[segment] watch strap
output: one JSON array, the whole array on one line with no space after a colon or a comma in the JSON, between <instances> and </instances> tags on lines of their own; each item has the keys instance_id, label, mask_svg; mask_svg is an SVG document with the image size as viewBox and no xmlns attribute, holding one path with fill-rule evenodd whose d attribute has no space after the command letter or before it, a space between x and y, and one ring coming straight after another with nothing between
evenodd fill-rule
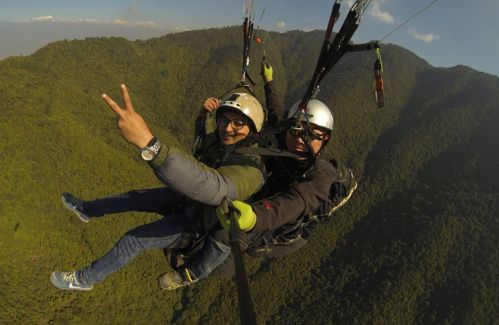
<instances>
[{"instance_id":1,"label":"watch strap","mask_svg":"<svg viewBox=\"0 0 499 325\"><path fill-rule=\"evenodd\" d=\"M147 143L146 147L151 147L157 142L158 138L156 136L152 136L154 137Z\"/></svg>"}]
</instances>

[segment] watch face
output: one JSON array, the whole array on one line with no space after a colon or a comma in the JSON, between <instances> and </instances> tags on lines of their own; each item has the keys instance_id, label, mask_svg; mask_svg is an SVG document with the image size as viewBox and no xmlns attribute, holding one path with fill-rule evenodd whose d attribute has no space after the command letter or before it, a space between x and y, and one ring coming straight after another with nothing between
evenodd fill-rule
<instances>
[{"instance_id":1,"label":"watch face","mask_svg":"<svg viewBox=\"0 0 499 325\"><path fill-rule=\"evenodd\" d=\"M157 138L155 137L152 139L156 141L155 142L152 146L148 146L144 148L140 151L141 158L146 161L151 161L155 158L159 151L161 147L161 144Z\"/></svg>"},{"instance_id":2,"label":"watch face","mask_svg":"<svg viewBox=\"0 0 499 325\"><path fill-rule=\"evenodd\" d=\"M152 161L155 156L155 152L149 149L145 149L141 151L141 156L143 160L148 161Z\"/></svg>"}]
</instances>

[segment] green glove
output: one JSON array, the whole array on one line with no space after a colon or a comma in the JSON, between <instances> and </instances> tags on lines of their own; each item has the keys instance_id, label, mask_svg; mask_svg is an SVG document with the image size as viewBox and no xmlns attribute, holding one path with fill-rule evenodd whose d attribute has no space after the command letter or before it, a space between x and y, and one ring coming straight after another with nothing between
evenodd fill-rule
<instances>
[{"instance_id":1,"label":"green glove","mask_svg":"<svg viewBox=\"0 0 499 325\"><path fill-rule=\"evenodd\" d=\"M261 73L260 73L262 77L264 82L267 83L273 80L273 69L271 65L265 60L262 60L261 69Z\"/></svg>"},{"instance_id":2,"label":"green glove","mask_svg":"<svg viewBox=\"0 0 499 325\"><path fill-rule=\"evenodd\" d=\"M235 218L238 227L242 230L247 232L254 228L256 221L256 215L252 209L251 205L239 200L234 200L233 205L236 213ZM224 229L230 229L230 215L224 213L222 207L218 206L216 209L216 214L218 219L220 223Z\"/></svg>"}]
</instances>

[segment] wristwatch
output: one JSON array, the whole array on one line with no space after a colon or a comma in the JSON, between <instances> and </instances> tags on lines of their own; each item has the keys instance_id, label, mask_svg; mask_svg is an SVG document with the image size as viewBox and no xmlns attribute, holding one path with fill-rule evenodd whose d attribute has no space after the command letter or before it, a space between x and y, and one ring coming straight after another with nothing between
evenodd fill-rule
<instances>
[{"instance_id":1,"label":"wristwatch","mask_svg":"<svg viewBox=\"0 0 499 325\"><path fill-rule=\"evenodd\" d=\"M161 148L161 144L157 137L153 137L148 144L144 148L140 150L140 155L143 160L148 162L153 160L156 156Z\"/></svg>"}]
</instances>

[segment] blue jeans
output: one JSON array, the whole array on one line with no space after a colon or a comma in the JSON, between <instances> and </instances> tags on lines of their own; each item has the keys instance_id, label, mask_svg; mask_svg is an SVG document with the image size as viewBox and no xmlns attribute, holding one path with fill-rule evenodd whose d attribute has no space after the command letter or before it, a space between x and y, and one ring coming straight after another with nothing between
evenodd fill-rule
<instances>
[{"instance_id":1,"label":"blue jeans","mask_svg":"<svg viewBox=\"0 0 499 325\"><path fill-rule=\"evenodd\" d=\"M135 190L106 197L90 201L83 201L81 208L83 213L91 217L98 217L109 214L135 211L144 212L150 212L165 215L171 213L173 209L179 206L179 201L182 202L182 196L172 189L165 187L151 189Z\"/></svg>"},{"instance_id":2,"label":"blue jeans","mask_svg":"<svg viewBox=\"0 0 499 325\"><path fill-rule=\"evenodd\" d=\"M191 243L192 239L196 237L195 220L195 211L194 206L190 205L178 212L164 217L157 221L140 226L126 233L113 247L108 253L94 261L88 266L82 269L78 270L77 277L82 284L89 285L103 281L108 275L118 270L126 265L142 251L150 249L172 249L189 247ZM214 249L208 249L207 264L206 271L197 271L201 277L207 276L205 273L217 266L211 266L210 262L218 265L220 262L217 254L221 251Z\"/></svg>"},{"instance_id":3,"label":"blue jeans","mask_svg":"<svg viewBox=\"0 0 499 325\"><path fill-rule=\"evenodd\" d=\"M234 264L233 257L231 253L231 239L228 231L219 227L210 232L210 235L205 239L203 248L200 250L185 263L185 265L198 280L209 275L214 271L217 276L232 275L234 271ZM266 233L262 232L258 232L254 233L241 233L240 235L242 247L239 247L243 253L248 247L257 247L261 244Z\"/></svg>"},{"instance_id":4,"label":"blue jeans","mask_svg":"<svg viewBox=\"0 0 499 325\"><path fill-rule=\"evenodd\" d=\"M185 267L187 267L192 277L197 280L204 278L211 274L211 272L223 263L228 258L231 253L231 248L228 244L215 240L209 235L204 241L203 248L193 256L185 263Z\"/></svg>"},{"instance_id":5,"label":"blue jeans","mask_svg":"<svg viewBox=\"0 0 499 325\"><path fill-rule=\"evenodd\" d=\"M190 259L186 264L189 270L196 275L201 271L205 270L204 277L209 275L217 277L226 277L234 275L235 271L233 254L232 256L231 252L229 232L225 230L218 230L213 232L205 241L203 248ZM248 247L246 251L250 256L257 258L266 258L271 259L289 255L297 251L308 243L308 238L300 238L296 241L285 244L278 244L273 241L270 232L246 234L246 239Z\"/></svg>"}]
</instances>

